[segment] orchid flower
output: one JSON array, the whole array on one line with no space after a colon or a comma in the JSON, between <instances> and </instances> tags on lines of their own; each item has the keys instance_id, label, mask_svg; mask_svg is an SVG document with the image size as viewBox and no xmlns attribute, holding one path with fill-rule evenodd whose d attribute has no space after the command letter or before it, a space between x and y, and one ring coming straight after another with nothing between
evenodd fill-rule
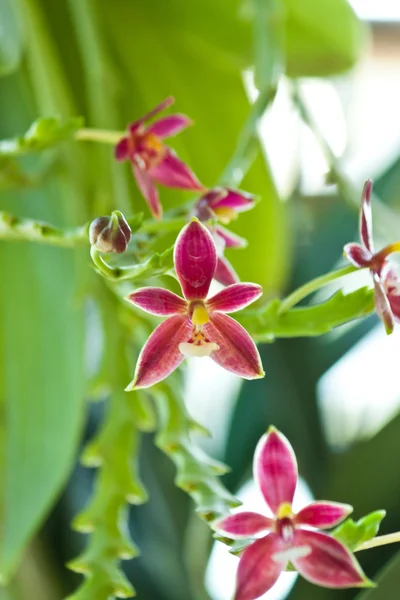
<instances>
[{"instance_id":1,"label":"orchid flower","mask_svg":"<svg viewBox=\"0 0 400 600\"><path fill-rule=\"evenodd\" d=\"M128 130L128 135L119 141L115 149L115 156L118 161L129 160L132 164L133 172L138 186L153 215L157 220L162 218L162 207L159 200L159 195L155 182L167 187L192 190L200 190L205 189L190 168L176 156L173 150L163 143L164 138L176 135L192 123L186 115L176 114L158 119L150 125L145 125L146 121L174 103L174 98L169 97L144 116L129 125Z\"/></svg>"},{"instance_id":2,"label":"orchid flower","mask_svg":"<svg viewBox=\"0 0 400 600\"><path fill-rule=\"evenodd\" d=\"M139 356L134 378L126 391L148 387L164 379L179 366L186 356L210 357L218 364L230 372L247 379L264 377L260 356L254 342L245 329L233 319L225 314L240 310L259 298L263 292L261 286L251 283L237 283L227 287L207 300L208 291L217 265L217 255L215 243L208 229L195 218L181 230L174 247L174 263L177 277L181 286L183 298L166 289L151 287L139 288L126 299L150 314L168 318L155 329L146 342Z\"/></svg>"},{"instance_id":3,"label":"orchid flower","mask_svg":"<svg viewBox=\"0 0 400 600\"><path fill-rule=\"evenodd\" d=\"M237 584L234 600L253 600L262 595L271 588L288 565L292 564L303 577L314 584L332 588L367 587L372 585L362 571L355 558L343 544L330 535L316 530L334 527L350 514L352 507L346 504L322 501L313 502L295 514L292 509L292 503L298 478L296 458L289 440L272 426L261 439L256 449L253 466L255 479L268 506L273 512L273 518L254 512L239 512L224 518L213 525L219 534L235 539L245 539L263 536L245 548L240 558L237 574Z\"/></svg>"},{"instance_id":4,"label":"orchid flower","mask_svg":"<svg viewBox=\"0 0 400 600\"><path fill-rule=\"evenodd\" d=\"M223 255L225 248L234 248L245 247L247 244L247 240L235 234L218 223L228 224L233 220L237 218L239 213L252 209L255 203L254 198L251 194L240 191L222 187L217 187L208 191L199 199L195 206L194 214L203 222L215 221L208 225L216 243L218 255L216 271L215 270L214 278L224 285L228 285L236 283L239 279L231 264Z\"/></svg>"},{"instance_id":5,"label":"orchid flower","mask_svg":"<svg viewBox=\"0 0 400 600\"><path fill-rule=\"evenodd\" d=\"M400 279L386 259L391 253L400 251L400 243L389 244L379 252L375 252L373 238L371 203L372 181L368 179L364 186L361 201L360 224L360 237L361 243L350 243L344 246L344 255L352 264L359 268L369 268L373 278L375 303L376 312L384 324L387 334L392 333L395 321L400 322Z\"/></svg>"}]
</instances>

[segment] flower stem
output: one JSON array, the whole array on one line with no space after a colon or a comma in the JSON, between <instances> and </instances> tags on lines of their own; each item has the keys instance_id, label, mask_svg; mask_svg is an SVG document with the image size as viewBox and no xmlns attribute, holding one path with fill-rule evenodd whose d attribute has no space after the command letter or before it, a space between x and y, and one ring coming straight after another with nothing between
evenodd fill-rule
<instances>
[{"instance_id":1,"label":"flower stem","mask_svg":"<svg viewBox=\"0 0 400 600\"><path fill-rule=\"evenodd\" d=\"M225 185L234 187L239 185L248 171L255 159L259 151L258 125L260 120L275 97L276 93L276 87L268 84L259 94L256 100L252 106L247 119L241 131L235 151L231 159L222 174L219 181L220 185Z\"/></svg>"},{"instance_id":2,"label":"flower stem","mask_svg":"<svg viewBox=\"0 0 400 600\"><path fill-rule=\"evenodd\" d=\"M69 229L60 229L48 223L20 218L5 212L0 212L0 239L5 239L19 241L32 241L62 247L66 247L70 248L88 243L88 236L89 224Z\"/></svg>"},{"instance_id":3,"label":"flower stem","mask_svg":"<svg viewBox=\"0 0 400 600\"><path fill-rule=\"evenodd\" d=\"M361 551L371 549L377 547L400 542L400 532L396 532L390 534L379 536L365 542L356 548L355 551Z\"/></svg>"},{"instance_id":4,"label":"flower stem","mask_svg":"<svg viewBox=\"0 0 400 600\"><path fill-rule=\"evenodd\" d=\"M86 128L83 128L78 130L75 134L75 139L78 141L86 141L97 142L115 145L124 135L124 132L120 132L111 130L107 130Z\"/></svg>"},{"instance_id":5,"label":"flower stem","mask_svg":"<svg viewBox=\"0 0 400 600\"><path fill-rule=\"evenodd\" d=\"M325 285L341 277L359 270L358 268L352 265L343 268L323 275L308 282L290 294L287 298L282 301L279 311L280 313L288 311L302 300Z\"/></svg>"}]
</instances>

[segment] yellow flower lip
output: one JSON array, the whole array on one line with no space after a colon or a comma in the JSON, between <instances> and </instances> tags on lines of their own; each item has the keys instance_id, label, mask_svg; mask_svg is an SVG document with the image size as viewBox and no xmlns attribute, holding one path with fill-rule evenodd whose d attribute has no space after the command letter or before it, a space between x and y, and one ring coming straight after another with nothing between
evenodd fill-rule
<instances>
[{"instance_id":1,"label":"yellow flower lip","mask_svg":"<svg viewBox=\"0 0 400 600\"><path fill-rule=\"evenodd\" d=\"M215 207L212 209L218 218L222 223L227 224L231 222L233 220L237 219L237 211L236 211L230 207L222 206L224 207Z\"/></svg>"},{"instance_id":2,"label":"yellow flower lip","mask_svg":"<svg viewBox=\"0 0 400 600\"><path fill-rule=\"evenodd\" d=\"M278 519L284 519L282 518L292 517L293 515L292 507L290 503L282 503L279 507L276 515Z\"/></svg>"},{"instance_id":3,"label":"yellow flower lip","mask_svg":"<svg viewBox=\"0 0 400 600\"><path fill-rule=\"evenodd\" d=\"M204 305L199 303L194 306L194 308L191 319L193 324L196 325L201 326L209 322L209 316L207 311Z\"/></svg>"}]
</instances>

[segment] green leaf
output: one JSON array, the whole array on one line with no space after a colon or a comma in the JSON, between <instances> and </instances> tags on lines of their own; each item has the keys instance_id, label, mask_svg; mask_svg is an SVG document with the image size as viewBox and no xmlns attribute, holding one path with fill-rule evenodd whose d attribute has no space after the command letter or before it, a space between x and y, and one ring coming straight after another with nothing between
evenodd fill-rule
<instances>
[{"instance_id":1,"label":"green leaf","mask_svg":"<svg viewBox=\"0 0 400 600\"><path fill-rule=\"evenodd\" d=\"M279 337L299 337L318 336L326 333L337 327L355 319L369 315L374 309L373 291L369 288L365 287L345 295L341 289L323 303L303 308L295 308L279 314L280 303L278 299L272 300L263 310L245 311L237 317L240 322L257 341L271 341Z\"/></svg>"},{"instance_id":2,"label":"green leaf","mask_svg":"<svg viewBox=\"0 0 400 600\"><path fill-rule=\"evenodd\" d=\"M292 77L313 76L327 76L343 72L354 66L364 49L366 38L366 27L357 17L347 0L283 0L287 10L286 33L286 46L287 74Z\"/></svg>"},{"instance_id":3,"label":"green leaf","mask_svg":"<svg viewBox=\"0 0 400 600\"><path fill-rule=\"evenodd\" d=\"M75 132L83 125L83 117L74 117L64 120L50 117L48 118L40 118L35 121L24 135L13 139L0 141L0 156L6 157L19 156L32 152L34 152L49 148L72 137Z\"/></svg>"},{"instance_id":4,"label":"green leaf","mask_svg":"<svg viewBox=\"0 0 400 600\"><path fill-rule=\"evenodd\" d=\"M364 591L356 596L356 600L398 600L399 596L400 566L400 552L397 552L379 573L376 579L377 588Z\"/></svg>"},{"instance_id":5,"label":"green leaf","mask_svg":"<svg viewBox=\"0 0 400 600\"><path fill-rule=\"evenodd\" d=\"M332 531L331 534L338 540L345 544L350 550L354 550L363 543L375 537L378 532L382 521L386 514L386 510L379 510L371 513L358 520L357 522L350 518L345 521Z\"/></svg>"},{"instance_id":6,"label":"green leaf","mask_svg":"<svg viewBox=\"0 0 400 600\"><path fill-rule=\"evenodd\" d=\"M0 247L0 270L8 273L7 283L0 295L0 326L3 351L1 368L2 372L0 393L3 400L3 412L2 453L5 459L2 471L3 536L0 559L0 574L6 581L12 573L21 552L54 500L72 467L81 426L84 387L83 366L83 315L71 282L74 266L74 257L58 249L47 249L22 245L14 246L11 252L3 243Z\"/></svg>"},{"instance_id":7,"label":"green leaf","mask_svg":"<svg viewBox=\"0 0 400 600\"><path fill-rule=\"evenodd\" d=\"M13 0L0 0L0 76L4 76L9 74L15 70L18 66L21 58L23 42L22 37L21 24L19 19L17 2Z\"/></svg>"}]
</instances>

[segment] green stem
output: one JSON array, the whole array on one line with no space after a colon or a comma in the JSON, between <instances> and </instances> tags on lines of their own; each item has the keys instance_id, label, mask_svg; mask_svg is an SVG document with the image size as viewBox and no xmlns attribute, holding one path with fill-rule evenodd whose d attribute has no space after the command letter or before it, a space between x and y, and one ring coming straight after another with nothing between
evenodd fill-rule
<instances>
[{"instance_id":1,"label":"green stem","mask_svg":"<svg viewBox=\"0 0 400 600\"><path fill-rule=\"evenodd\" d=\"M239 185L253 163L259 151L260 145L258 134L258 127L260 120L275 97L276 92L276 88L268 84L261 92L252 106L239 137L236 149L231 159L220 177L220 185L237 186Z\"/></svg>"},{"instance_id":2,"label":"green stem","mask_svg":"<svg viewBox=\"0 0 400 600\"><path fill-rule=\"evenodd\" d=\"M124 132L120 132L112 130L107 130L86 128L82 128L77 131L74 136L77 141L85 141L105 143L114 145L125 135Z\"/></svg>"},{"instance_id":3,"label":"green stem","mask_svg":"<svg viewBox=\"0 0 400 600\"><path fill-rule=\"evenodd\" d=\"M155 253L146 261L142 263L138 263L131 266L118 267L114 267L108 264L103 258L95 246L91 246L90 254L94 263L100 272L108 279L112 281L117 281L137 279L143 279L160 275L165 273L173 267L173 247L169 248L162 253Z\"/></svg>"},{"instance_id":4,"label":"green stem","mask_svg":"<svg viewBox=\"0 0 400 600\"><path fill-rule=\"evenodd\" d=\"M69 229L60 229L50 224L27 219L19 218L5 212L0 212L0 239L20 241L32 241L62 247L72 248L81 245L87 245L89 240L88 237L89 224Z\"/></svg>"},{"instance_id":5,"label":"green stem","mask_svg":"<svg viewBox=\"0 0 400 600\"><path fill-rule=\"evenodd\" d=\"M356 548L355 551L361 551L370 549L394 543L400 543L400 532L396 532L390 534L379 536L365 542Z\"/></svg>"},{"instance_id":6,"label":"green stem","mask_svg":"<svg viewBox=\"0 0 400 600\"><path fill-rule=\"evenodd\" d=\"M288 311L302 300L322 287L335 280L346 275L354 272L358 270L358 268L352 265L343 268L318 277L308 282L290 294L287 298L282 301L279 312L282 313Z\"/></svg>"}]
</instances>

